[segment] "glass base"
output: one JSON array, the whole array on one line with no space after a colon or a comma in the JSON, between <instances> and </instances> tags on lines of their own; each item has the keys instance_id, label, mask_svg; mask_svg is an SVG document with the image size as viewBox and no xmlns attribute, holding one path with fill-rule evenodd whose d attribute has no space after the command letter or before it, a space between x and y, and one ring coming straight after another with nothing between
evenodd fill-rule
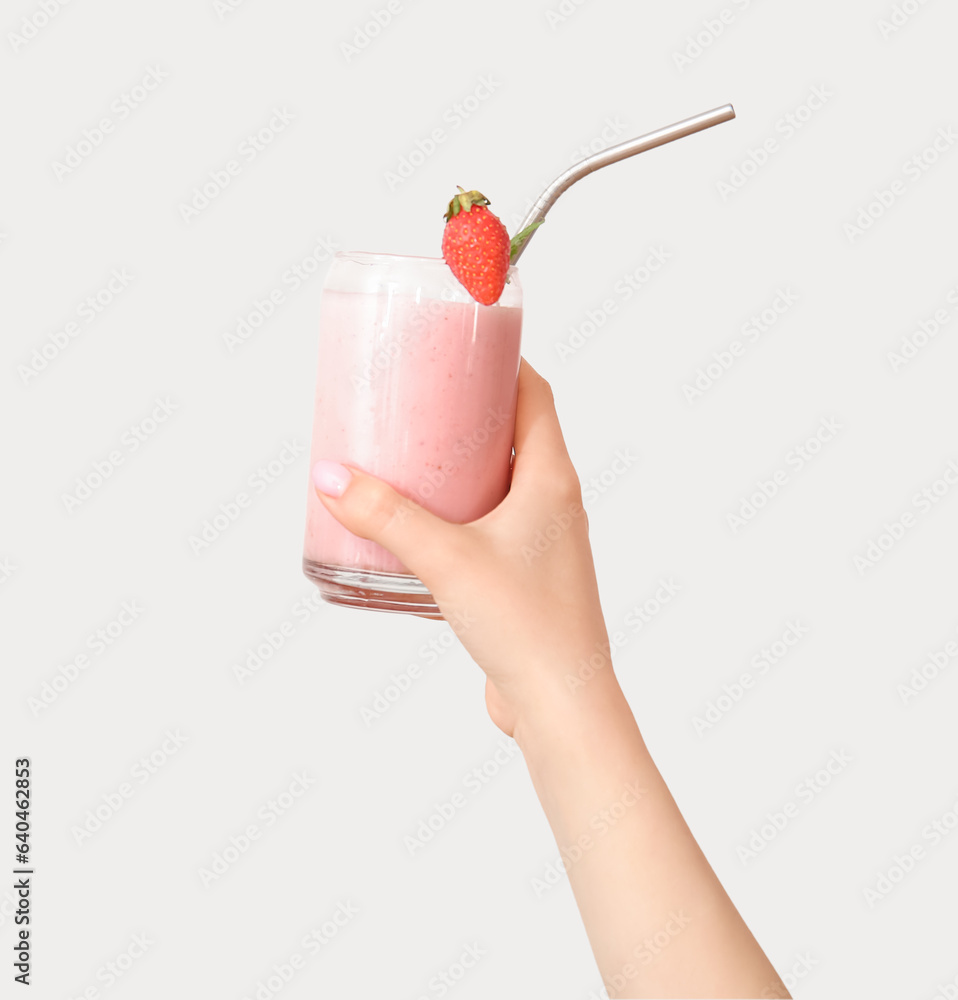
<instances>
[{"instance_id":1,"label":"glass base","mask_svg":"<svg viewBox=\"0 0 958 1000\"><path fill-rule=\"evenodd\" d=\"M345 567L315 562L304 557L303 562L303 573L319 587L322 598L332 604L385 612L413 614L434 619L442 619L442 614L431 594L418 578L412 575Z\"/></svg>"}]
</instances>

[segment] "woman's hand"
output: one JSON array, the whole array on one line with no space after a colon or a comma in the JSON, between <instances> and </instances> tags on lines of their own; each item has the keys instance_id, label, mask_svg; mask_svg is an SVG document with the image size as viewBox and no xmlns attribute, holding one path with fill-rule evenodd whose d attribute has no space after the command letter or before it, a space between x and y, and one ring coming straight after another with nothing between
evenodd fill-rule
<instances>
[{"instance_id":1,"label":"woman's hand","mask_svg":"<svg viewBox=\"0 0 958 1000\"><path fill-rule=\"evenodd\" d=\"M486 702L492 721L510 736L535 701L567 687L568 663L598 657L609 665L607 633L601 609L579 480L565 446L549 384L523 359L520 365L513 474L510 492L495 510L468 525L453 524L438 518L382 481L360 471L320 461L313 473L323 505L348 529L389 549L429 588L445 618L487 676Z\"/></svg>"},{"instance_id":2,"label":"woman's hand","mask_svg":"<svg viewBox=\"0 0 958 1000\"><path fill-rule=\"evenodd\" d=\"M348 529L389 549L430 589L444 616L487 675L486 702L492 720L518 743L560 850L596 960L611 997L788 997L788 993L703 855L652 759L612 669L579 483L561 434L549 385L523 361L520 373L514 468L510 492L496 509L475 522L458 526L441 520L371 476L330 463L318 463L313 475L325 506Z\"/></svg>"}]
</instances>

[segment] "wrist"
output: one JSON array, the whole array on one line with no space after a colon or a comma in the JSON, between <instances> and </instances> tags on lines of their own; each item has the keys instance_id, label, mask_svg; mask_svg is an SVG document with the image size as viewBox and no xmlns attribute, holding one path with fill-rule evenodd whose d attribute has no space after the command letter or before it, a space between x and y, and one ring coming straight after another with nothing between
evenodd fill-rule
<instances>
[{"instance_id":1,"label":"wrist","mask_svg":"<svg viewBox=\"0 0 958 1000\"><path fill-rule=\"evenodd\" d=\"M590 837L608 811L659 799L661 779L647 750L630 707L611 668L573 692L562 686L543 691L535 706L518 714L512 735L521 749L534 788L560 847L582 843L581 837ZM627 811L635 820L631 807Z\"/></svg>"},{"instance_id":2,"label":"wrist","mask_svg":"<svg viewBox=\"0 0 958 1000\"><path fill-rule=\"evenodd\" d=\"M586 748L595 748L624 729L635 727L634 717L610 663L586 680L581 680L576 670L550 670L547 679L539 681L517 713L514 737L527 759L535 760L540 755L547 759L554 756L558 746L574 755Z\"/></svg>"}]
</instances>

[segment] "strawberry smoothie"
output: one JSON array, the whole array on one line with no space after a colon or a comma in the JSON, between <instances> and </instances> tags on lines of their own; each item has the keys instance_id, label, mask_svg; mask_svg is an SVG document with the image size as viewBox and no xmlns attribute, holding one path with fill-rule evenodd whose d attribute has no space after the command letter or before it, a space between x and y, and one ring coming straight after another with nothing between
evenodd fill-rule
<instances>
[{"instance_id":1,"label":"strawberry smoothie","mask_svg":"<svg viewBox=\"0 0 958 1000\"><path fill-rule=\"evenodd\" d=\"M508 492L521 336L521 296L516 279L510 281L511 292L493 306L481 306L459 288L438 259L390 258L436 273L410 290L408 280L387 280L371 287L369 273L359 275L368 290L347 290L358 282L330 274L321 298L319 366L310 465L322 458L357 467L388 481L397 490L447 520L465 524L492 510ZM347 531L327 512L309 486L303 569L333 602L404 611L402 593L411 591L413 605L433 601L421 583L388 551ZM345 255L379 260L386 255ZM369 595L393 594L383 602Z\"/></svg>"}]
</instances>

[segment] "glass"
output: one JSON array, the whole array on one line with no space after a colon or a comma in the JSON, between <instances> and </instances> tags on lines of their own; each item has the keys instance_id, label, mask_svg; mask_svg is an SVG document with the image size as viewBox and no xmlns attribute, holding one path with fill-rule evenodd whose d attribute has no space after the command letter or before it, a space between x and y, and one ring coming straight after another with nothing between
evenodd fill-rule
<instances>
[{"instance_id":1,"label":"glass","mask_svg":"<svg viewBox=\"0 0 958 1000\"><path fill-rule=\"evenodd\" d=\"M507 493L510 479L521 334L522 299L517 270L512 267L501 300L492 306L478 305L454 277L442 259L356 252L337 252L325 277L320 305L319 357L310 468L321 458L357 467L388 482L398 491L446 520L466 524L493 510ZM429 590L394 556L379 545L351 534L326 511L309 483L303 568L327 601L335 604L442 618Z\"/></svg>"}]
</instances>

